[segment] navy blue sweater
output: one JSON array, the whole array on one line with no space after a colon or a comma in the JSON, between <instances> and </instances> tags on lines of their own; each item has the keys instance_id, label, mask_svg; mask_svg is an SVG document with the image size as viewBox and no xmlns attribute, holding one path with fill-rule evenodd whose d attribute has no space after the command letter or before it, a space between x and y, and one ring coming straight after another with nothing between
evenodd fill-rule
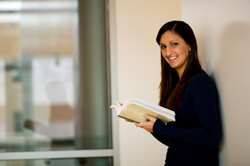
<instances>
[{"instance_id":1,"label":"navy blue sweater","mask_svg":"<svg viewBox=\"0 0 250 166\"><path fill-rule=\"evenodd\" d=\"M176 122L171 122L165 125L161 120L157 119L153 127L153 136L157 139L164 144L168 146L168 151L166 157L166 166L219 166L218 155L218 148L220 140L220 124L219 119L218 100L218 96L216 87L212 79L202 70L194 76L189 83L186 88L182 96L182 104L180 108L176 112Z\"/></svg>"}]
</instances>

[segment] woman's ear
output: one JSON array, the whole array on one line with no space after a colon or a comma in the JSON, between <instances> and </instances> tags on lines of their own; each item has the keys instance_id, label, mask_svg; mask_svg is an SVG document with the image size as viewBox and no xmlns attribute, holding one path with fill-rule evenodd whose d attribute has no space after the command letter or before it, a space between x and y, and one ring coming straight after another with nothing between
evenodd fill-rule
<instances>
[{"instance_id":1,"label":"woman's ear","mask_svg":"<svg viewBox=\"0 0 250 166\"><path fill-rule=\"evenodd\" d=\"M191 47L189 45L189 56L191 56Z\"/></svg>"}]
</instances>

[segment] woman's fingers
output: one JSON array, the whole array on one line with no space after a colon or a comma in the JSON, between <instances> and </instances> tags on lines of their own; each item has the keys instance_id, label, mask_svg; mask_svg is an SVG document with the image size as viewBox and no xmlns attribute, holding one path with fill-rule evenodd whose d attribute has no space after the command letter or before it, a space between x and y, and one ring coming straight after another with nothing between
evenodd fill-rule
<instances>
[{"instance_id":1,"label":"woman's fingers","mask_svg":"<svg viewBox=\"0 0 250 166\"><path fill-rule=\"evenodd\" d=\"M149 120L150 121L155 122L156 120L156 118L144 113L142 113L142 117L143 116Z\"/></svg>"},{"instance_id":2,"label":"woman's fingers","mask_svg":"<svg viewBox=\"0 0 250 166\"><path fill-rule=\"evenodd\" d=\"M157 119L151 116L146 114L142 114L142 116L143 116L149 120L148 122L136 123L135 124L136 127L139 127L145 129L147 131L152 133L153 131L153 126L156 120Z\"/></svg>"}]
</instances>

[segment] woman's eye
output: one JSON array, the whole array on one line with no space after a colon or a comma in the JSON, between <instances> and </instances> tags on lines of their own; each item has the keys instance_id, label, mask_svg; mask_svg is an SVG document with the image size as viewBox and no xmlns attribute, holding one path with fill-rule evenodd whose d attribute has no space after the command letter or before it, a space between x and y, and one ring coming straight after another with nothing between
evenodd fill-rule
<instances>
[{"instance_id":1,"label":"woman's eye","mask_svg":"<svg viewBox=\"0 0 250 166\"><path fill-rule=\"evenodd\" d=\"M163 45L159 47L162 49L165 49L167 47Z\"/></svg>"},{"instance_id":2,"label":"woman's eye","mask_svg":"<svg viewBox=\"0 0 250 166\"><path fill-rule=\"evenodd\" d=\"M173 43L170 45L174 46L178 45L178 43Z\"/></svg>"}]
</instances>

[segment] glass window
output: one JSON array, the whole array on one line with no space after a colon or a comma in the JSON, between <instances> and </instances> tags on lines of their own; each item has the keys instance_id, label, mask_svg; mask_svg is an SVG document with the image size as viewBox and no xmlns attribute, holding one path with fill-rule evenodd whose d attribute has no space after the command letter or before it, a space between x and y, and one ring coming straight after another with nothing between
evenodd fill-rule
<instances>
[{"instance_id":1,"label":"glass window","mask_svg":"<svg viewBox=\"0 0 250 166\"><path fill-rule=\"evenodd\" d=\"M71 150L98 149L108 149L112 148L110 126L110 116L109 112L110 98L109 91L108 46L106 10L106 2L95 0L86 1L66 0L23 0L21 1L0 1L0 114L0 152L9 152L38 151ZM47 163L43 161L19 161L25 163ZM3 163L13 163L18 161L2 162ZM67 162L75 162L75 160L67 160ZM53 160L56 164L59 160ZM90 163L93 160L88 159Z\"/></svg>"}]
</instances>

